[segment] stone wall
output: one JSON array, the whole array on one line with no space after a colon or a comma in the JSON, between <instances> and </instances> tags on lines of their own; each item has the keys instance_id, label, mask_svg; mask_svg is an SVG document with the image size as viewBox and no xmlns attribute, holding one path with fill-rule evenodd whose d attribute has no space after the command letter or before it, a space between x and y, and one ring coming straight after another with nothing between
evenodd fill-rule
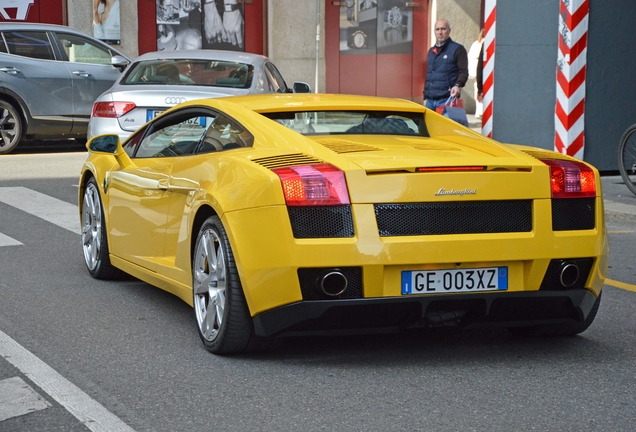
<instances>
[{"instance_id":1,"label":"stone wall","mask_svg":"<svg viewBox=\"0 0 636 432\"><path fill-rule=\"evenodd\" d=\"M318 20L320 20L320 34L318 44L318 92L324 92L326 87L325 74L324 20L325 0L277 0L268 2L268 55L274 62L290 85L295 81L303 81L311 85L312 90L316 91L316 37ZM334 7L329 3L327 7Z\"/></svg>"}]
</instances>

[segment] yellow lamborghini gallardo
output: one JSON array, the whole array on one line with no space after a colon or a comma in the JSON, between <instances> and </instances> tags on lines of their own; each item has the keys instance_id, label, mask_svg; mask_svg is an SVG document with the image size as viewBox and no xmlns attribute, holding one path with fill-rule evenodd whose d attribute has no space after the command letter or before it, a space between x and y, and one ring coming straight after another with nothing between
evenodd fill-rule
<instances>
[{"instance_id":1,"label":"yellow lamborghini gallardo","mask_svg":"<svg viewBox=\"0 0 636 432\"><path fill-rule=\"evenodd\" d=\"M608 261L608 247L599 174L594 166L548 150L497 143L411 101L347 95L277 94L200 100L184 103L151 120L122 143L116 135L100 135L88 141L89 156L81 172L79 198L84 258L89 272L96 278L107 279L122 271L172 293L192 305L200 337L208 350L222 355L264 348L276 335L384 328L400 330L414 327L498 325L520 335L575 335L587 329L597 314Z\"/></svg>"}]
</instances>

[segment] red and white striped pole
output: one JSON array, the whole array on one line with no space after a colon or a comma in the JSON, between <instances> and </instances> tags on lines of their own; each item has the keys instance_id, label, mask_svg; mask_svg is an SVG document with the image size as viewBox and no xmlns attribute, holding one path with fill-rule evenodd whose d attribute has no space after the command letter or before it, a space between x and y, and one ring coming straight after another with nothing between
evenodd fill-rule
<instances>
[{"instance_id":1,"label":"red and white striped pole","mask_svg":"<svg viewBox=\"0 0 636 432\"><path fill-rule=\"evenodd\" d=\"M557 85L557 91L555 115L555 151L582 159L584 148L584 116L587 42L589 9L589 0L560 0L559 35L559 42L556 77Z\"/></svg>"},{"instance_id":2,"label":"red and white striped pole","mask_svg":"<svg viewBox=\"0 0 636 432\"><path fill-rule=\"evenodd\" d=\"M495 50L496 16L496 0L485 0L485 11L484 15L485 19L484 36L483 79L483 104L482 127L482 134L492 138L492 126L494 78Z\"/></svg>"}]
</instances>

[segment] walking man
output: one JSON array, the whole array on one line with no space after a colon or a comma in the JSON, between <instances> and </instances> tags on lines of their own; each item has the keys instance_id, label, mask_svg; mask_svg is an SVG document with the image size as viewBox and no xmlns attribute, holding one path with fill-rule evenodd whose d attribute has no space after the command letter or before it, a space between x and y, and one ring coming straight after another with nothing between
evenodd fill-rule
<instances>
[{"instance_id":1,"label":"walking man","mask_svg":"<svg viewBox=\"0 0 636 432\"><path fill-rule=\"evenodd\" d=\"M460 97L461 89L465 86L468 76L468 58L466 48L450 38L451 29L450 24L445 18L435 22L435 30L436 44L429 49L427 59L427 71L424 91L425 107L435 110L439 106L443 106L450 96Z\"/></svg>"}]
</instances>

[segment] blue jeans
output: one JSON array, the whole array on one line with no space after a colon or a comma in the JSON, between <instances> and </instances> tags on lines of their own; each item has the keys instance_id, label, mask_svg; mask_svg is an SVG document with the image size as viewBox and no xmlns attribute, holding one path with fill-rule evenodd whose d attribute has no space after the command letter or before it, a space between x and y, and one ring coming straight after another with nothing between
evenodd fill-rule
<instances>
[{"instance_id":1,"label":"blue jeans","mask_svg":"<svg viewBox=\"0 0 636 432\"><path fill-rule=\"evenodd\" d=\"M446 98L436 99L427 99L425 100L425 104L426 108L433 110L436 110L437 107L445 105L445 104L448 100L447 96Z\"/></svg>"}]
</instances>

